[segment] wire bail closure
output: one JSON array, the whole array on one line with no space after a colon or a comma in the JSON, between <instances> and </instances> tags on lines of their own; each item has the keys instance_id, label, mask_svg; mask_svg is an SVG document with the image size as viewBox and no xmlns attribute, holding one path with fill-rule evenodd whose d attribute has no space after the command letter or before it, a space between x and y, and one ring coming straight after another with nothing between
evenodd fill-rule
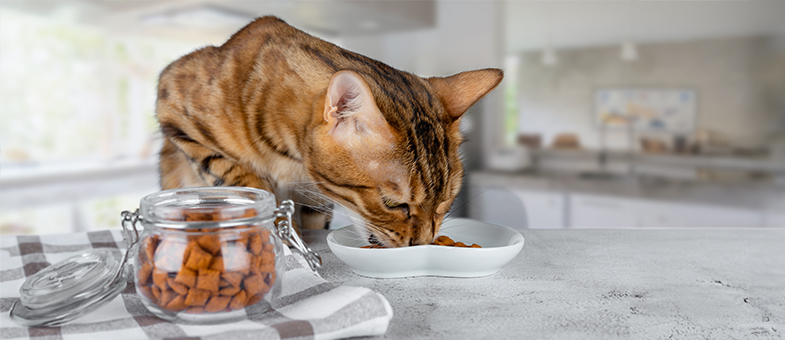
<instances>
[{"instance_id":1,"label":"wire bail closure","mask_svg":"<svg viewBox=\"0 0 785 340\"><path fill-rule=\"evenodd\" d=\"M322 266L322 259L320 255L308 247L302 240L293 228L292 220L292 216L295 210L293 200L284 200L278 208L274 212L276 219L283 218L283 220L279 221L276 225L278 236L283 240L287 241L302 254L308 263L311 269L315 272Z\"/></svg>"},{"instance_id":2,"label":"wire bail closure","mask_svg":"<svg viewBox=\"0 0 785 340\"><path fill-rule=\"evenodd\" d=\"M139 209L137 209L132 213L128 211L124 211L120 214L122 215L121 224L127 244L127 249L120 264L111 281L107 285L107 287L113 285L121 275L123 270L125 270L126 265L133 248L139 241L139 234L137 226L137 222L140 220ZM132 230L126 224L130 222Z\"/></svg>"}]
</instances>

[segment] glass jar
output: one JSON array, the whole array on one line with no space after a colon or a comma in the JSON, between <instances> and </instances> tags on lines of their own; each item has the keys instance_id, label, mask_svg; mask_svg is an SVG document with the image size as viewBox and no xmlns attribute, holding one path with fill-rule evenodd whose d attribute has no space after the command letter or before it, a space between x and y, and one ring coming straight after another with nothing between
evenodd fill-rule
<instances>
[{"instance_id":1,"label":"glass jar","mask_svg":"<svg viewBox=\"0 0 785 340\"><path fill-rule=\"evenodd\" d=\"M321 258L304 244L292 227L293 201L285 200L276 208L274 195L263 190L233 187L203 187L170 190L148 195L141 200L139 209L134 214L124 210L121 223L128 248L119 262L110 251L103 249L90 250L67 258L27 277L20 288L20 299L11 306L9 316L22 326L58 326L92 312L111 301L125 289L130 269L129 258L133 259L133 273L136 290L146 308L158 317L174 322L208 324L241 320L267 309L262 304L276 305L285 268L282 239L301 252L313 271L321 265ZM139 224L145 227L141 237L138 231Z\"/></svg>"},{"instance_id":2,"label":"glass jar","mask_svg":"<svg viewBox=\"0 0 785 340\"><path fill-rule=\"evenodd\" d=\"M285 270L282 241L278 236L289 240L304 253L314 268L320 260L317 255L308 249L290 229L293 204L286 200L279 209L275 209L275 196L259 189L227 187L206 187L169 190L146 196L141 201L139 216L144 229L134 256L134 278L137 292L146 308L160 318L176 322L204 324L230 322L244 319L268 308L254 308L260 304L275 305L281 291L281 278ZM275 218L283 218L276 227Z\"/></svg>"}]
</instances>

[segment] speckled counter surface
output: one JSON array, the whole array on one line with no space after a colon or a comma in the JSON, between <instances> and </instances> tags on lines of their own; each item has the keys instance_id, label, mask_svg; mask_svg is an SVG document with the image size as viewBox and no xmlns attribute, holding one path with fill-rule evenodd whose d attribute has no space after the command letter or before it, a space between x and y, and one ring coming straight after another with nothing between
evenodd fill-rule
<instances>
[{"instance_id":1,"label":"speckled counter surface","mask_svg":"<svg viewBox=\"0 0 785 340\"><path fill-rule=\"evenodd\" d=\"M375 279L358 276L330 252L325 239L329 231L305 231L304 240L322 255L325 266L319 271L326 280L341 284L368 287L384 295L393 306L394 316L385 336L391 339L427 338L568 339L629 339L759 339L785 338L785 229L693 229L689 230L524 230L525 244L523 250L514 260L492 276L466 279L435 277L419 277L395 279Z\"/></svg>"}]
</instances>

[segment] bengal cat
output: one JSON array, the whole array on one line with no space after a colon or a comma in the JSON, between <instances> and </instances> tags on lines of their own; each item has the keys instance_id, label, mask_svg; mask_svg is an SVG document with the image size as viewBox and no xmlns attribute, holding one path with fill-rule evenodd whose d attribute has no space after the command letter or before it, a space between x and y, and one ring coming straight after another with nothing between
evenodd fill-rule
<instances>
[{"instance_id":1,"label":"bengal cat","mask_svg":"<svg viewBox=\"0 0 785 340\"><path fill-rule=\"evenodd\" d=\"M333 203L343 206L355 217L368 240L389 247L428 244L433 240L462 183L463 169L458 152L462 139L459 129L459 120L465 111L499 84L503 76L501 69L487 69L465 72L447 77L421 78L311 36L272 16L257 19L236 33L223 46L202 48L179 59L164 69L159 80L156 113L165 141L159 157L162 189L202 186L243 186L259 188L275 193L279 200L292 197L298 203L299 225L303 228L323 228L330 215L319 212L329 210Z\"/></svg>"}]
</instances>

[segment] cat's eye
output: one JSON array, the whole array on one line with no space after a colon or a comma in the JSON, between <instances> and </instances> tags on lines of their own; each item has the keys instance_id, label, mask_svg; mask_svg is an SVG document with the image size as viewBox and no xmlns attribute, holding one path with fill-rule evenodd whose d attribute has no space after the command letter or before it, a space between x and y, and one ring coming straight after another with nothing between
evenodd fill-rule
<instances>
[{"instance_id":1,"label":"cat's eye","mask_svg":"<svg viewBox=\"0 0 785 340\"><path fill-rule=\"evenodd\" d=\"M400 206L401 204L389 198L385 197L383 197L383 201L386 207L387 206L389 208L395 208Z\"/></svg>"},{"instance_id":2,"label":"cat's eye","mask_svg":"<svg viewBox=\"0 0 785 340\"><path fill-rule=\"evenodd\" d=\"M404 211L406 213L407 217L410 216L409 208L408 204L404 203L400 203L396 201L386 197L383 197L383 202L386 207L390 209L400 209Z\"/></svg>"}]
</instances>

